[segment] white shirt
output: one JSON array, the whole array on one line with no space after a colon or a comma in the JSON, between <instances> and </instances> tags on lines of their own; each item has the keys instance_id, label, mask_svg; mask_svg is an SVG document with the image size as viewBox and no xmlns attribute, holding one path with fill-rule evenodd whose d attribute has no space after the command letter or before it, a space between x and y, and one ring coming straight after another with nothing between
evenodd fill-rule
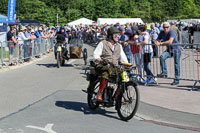
<instances>
[{"instance_id":1,"label":"white shirt","mask_svg":"<svg viewBox=\"0 0 200 133\"><path fill-rule=\"evenodd\" d=\"M101 41L97 46L94 52L93 56L95 60L99 58L101 58L102 53L103 49L103 44ZM125 62L128 63L127 57L126 56L123 50L121 44L120 46L120 52L121 50L120 55L120 60L121 62ZM114 44L113 49L112 47L112 51L114 51L115 47L117 44ZM111 45L113 44L109 43L107 44Z\"/></svg>"},{"instance_id":2,"label":"white shirt","mask_svg":"<svg viewBox=\"0 0 200 133\"><path fill-rule=\"evenodd\" d=\"M18 36L18 40L19 44L24 44L24 41L29 39L25 37L24 32L19 32Z\"/></svg>"},{"instance_id":3,"label":"white shirt","mask_svg":"<svg viewBox=\"0 0 200 133\"><path fill-rule=\"evenodd\" d=\"M145 32L144 39L147 39L148 41L148 42L144 47L144 53L149 53L153 52L153 49L151 44L151 40L150 36L148 32Z\"/></svg>"}]
</instances>

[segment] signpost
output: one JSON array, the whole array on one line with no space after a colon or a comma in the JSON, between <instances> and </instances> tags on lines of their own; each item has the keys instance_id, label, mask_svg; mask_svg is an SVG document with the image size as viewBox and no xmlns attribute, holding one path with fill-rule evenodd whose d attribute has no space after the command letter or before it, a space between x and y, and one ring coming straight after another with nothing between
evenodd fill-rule
<instances>
[{"instance_id":1,"label":"signpost","mask_svg":"<svg viewBox=\"0 0 200 133\"><path fill-rule=\"evenodd\" d=\"M57 27L58 25L58 12L57 14Z\"/></svg>"}]
</instances>

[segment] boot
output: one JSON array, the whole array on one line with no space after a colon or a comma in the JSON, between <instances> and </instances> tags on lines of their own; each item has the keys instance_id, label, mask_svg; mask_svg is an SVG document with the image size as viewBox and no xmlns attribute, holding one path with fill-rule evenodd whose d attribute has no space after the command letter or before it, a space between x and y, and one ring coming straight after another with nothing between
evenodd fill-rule
<instances>
[{"instance_id":1,"label":"boot","mask_svg":"<svg viewBox=\"0 0 200 133\"><path fill-rule=\"evenodd\" d=\"M100 78L100 84L99 91L98 91L96 100L99 101L103 101L102 97L105 86L106 87L108 80L104 78Z\"/></svg>"},{"instance_id":2,"label":"boot","mask_svg":"<svg viewBox=\"0 0 200 133\"><path fill-rule=\"evenodd\" d=\"M66 60L69 60L68 53L68 51L67 48L64 54Z\"/></svg>"}]
</instances>

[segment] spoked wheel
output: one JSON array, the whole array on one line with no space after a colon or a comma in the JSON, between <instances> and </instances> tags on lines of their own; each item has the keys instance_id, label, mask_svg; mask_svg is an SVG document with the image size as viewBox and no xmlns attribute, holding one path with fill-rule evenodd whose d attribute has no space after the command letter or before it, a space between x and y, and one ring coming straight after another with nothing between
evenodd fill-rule
<instances>
[{"instance_id":1,"label":"spoked wheel","mask_svg":"<svg viewBox=\"0 0 200 133\"><path fill-rule=\"evenodd\" d=\"M61 66L64 66L65 62L64 54L62 54L61 59Z\"/></svg>"},{"instance_id":2,"label":"spoked wheel","mask_svg":"<svg viewBox=\"0 0 200 133\"><path fill-rule=\"evenodd\" d=\"M129 83L126 83L124 91L121 92L118 97L116 105L117 112L120 118L125 121L129 120L134 116L137 111L139 103L139 92L138 87L133 84L132 82L127 82Z\"/></svg>"},{"instance_id":3,"label":"spoked wheel","mask_svg":"<svg viewBox=\"0 0 200 133\"><path fill-rule=\"evenodd\" d=\"M85 48L84 47L83 54L84 64L87 65L87 57L88 57L87 53L87 49Z\"/></svg>"},{"instance_id":4,"label":"spoked wheel","mask_svg":"<svg viewBox=\"0 0 200 133\"><path fill-rule=\"evenodd\" d=\"M88 95L87 99L89 108L93 110L94 110L99 106L99 102L98 104L96 100L97 91L98 93L100 83L99 80L97 80L92 84L91 83L90 87L88 87Z\"/></svg>"},{"instance_id":5,"label":"spoked wheel","mask_svg":"<svg viewBox=\"0 0 200 133\"><path fill-rule=\"evenodd\" d=\"M61 52L57 52L57 67L60 68L61 64Z\"/></svg>"}]
</instances>

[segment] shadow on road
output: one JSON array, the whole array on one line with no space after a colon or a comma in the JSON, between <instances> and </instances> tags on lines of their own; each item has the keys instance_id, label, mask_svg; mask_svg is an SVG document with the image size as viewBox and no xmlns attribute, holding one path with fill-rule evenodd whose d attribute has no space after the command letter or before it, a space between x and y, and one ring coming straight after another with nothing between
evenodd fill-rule
<instances>
[{"instance_id":1,"label":"shadow on road","mask_svg":"<svg viewBox=\"0 0 200 133\"><path fill-rule=\"evenodd\" d=\"M177 87L187 88L191 88L189 89L187 90L191 90L193 87L193 85L180 85ZM199 91L200 93L200 87L199 86L195 86L193 91Z\"/></svg>"},{"instance_id":2,"label":"shadow on road","mask_svg":"<svg viewBox=\"0 0 200 133\"><path fill-rule=\"evenodd\" d=\"M77 102L69 101L56 101L55 105L58 107L60 107L64 108L68 110L72 110L82 112L87 115L89 114L98 115L96 114L102 115L107 117L116 119L121 120L116 116L110 114L116 114L116 112L107 111L104 109L98 108L95 110L93 110L89 109L89 108L86 103Z\"/></svg>"},{"instance_id":3,"label":"shadow on road","mask_svg":"<svg viewBox=\"0 0 200 133\"><path fill-rule=\"evenodd\" d=\"M152 87L153 86L157 88L163 88L170 89L181 90L190 91L192 88L192 86L185 86L181 85L173 86L168 83L160 83L157 85L147 85Z\"/></svg>"},{"instance_id":4,"label":"shadow on road","mask_svg":"<svg viewBox=\"0 0 200 133\"><path fill-rule=\"evenodd\" d=\"M39 66L44 66L48 68L56 68L57 66L57 64L36 64ZM71 64L63 64L65 65L60 67L73 67L73 65Z\"/></svg>"}]
</instances>

